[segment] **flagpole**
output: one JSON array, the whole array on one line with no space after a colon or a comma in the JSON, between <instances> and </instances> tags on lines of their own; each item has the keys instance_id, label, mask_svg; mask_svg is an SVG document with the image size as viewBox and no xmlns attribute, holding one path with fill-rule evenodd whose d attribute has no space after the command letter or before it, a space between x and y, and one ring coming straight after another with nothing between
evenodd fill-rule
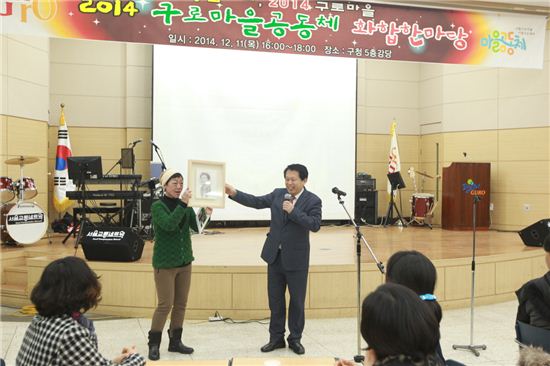
<instances>
[{"instance_id":1,"label":"flagpole","mask_svg":"<svg viewBox=\"0 0 550 366\"><path fill-rule=\"evenodd\" d=\"M60 105L61 109L59 120L58 135L58 141L56 151L55 167L54 176L53 206L58 213L62 213L71 207L75 203L66 197L66 192L74 190L74 186L68 175L68 166L67 159L72 156L72 152L67 125L66 125L64 112L65 104L61 103ZM73 216L73 230L76 230L76 218ZM64 244L71 234L71 231L63 241Z\"/></svg>"}]
</instances>

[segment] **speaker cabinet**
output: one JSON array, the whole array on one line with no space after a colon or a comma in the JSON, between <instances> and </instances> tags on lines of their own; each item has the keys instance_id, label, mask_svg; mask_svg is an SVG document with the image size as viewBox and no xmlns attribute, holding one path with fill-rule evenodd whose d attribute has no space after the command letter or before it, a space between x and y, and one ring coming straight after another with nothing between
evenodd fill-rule
<instances>
[{"instance_id":1,"label":"speaker cabinet","mask_svg":"<svg viewBox=\"0 0 550 366\"><path fill-rule=\"evenodd\" d=\"M141 238L129 228L119 227L106 227L93 229L83 233L81 244L87 260L96 261L132 262L140 259L142 255L144 244L144 240Z\"/></svg>"},{"instance_id":2,"label":"speaker cabinet","mask_svg":"<svg viewBox=\"0 0 550 366\"><path fill-rule=\"evenodd\" d=\"M543 219L519 231L519 235L526 246L533 246L542 247L545 239L550 233L550 219Z\"/></svg>"},{"instance_id":3,"label":"speaker cabinet","mask_svg":"<svg viewBox=\"0 0 550 366\"><path fill-rule=\"evenodd\" d=\"M375 191L376 189L376 179L369 178L357 177L355 181L355 184L356 192L360 192Z\"/></svg>"},{"instance_id":4,"label":"speaker cabinet","mask_svg":"<svg viewBox=\"0 0 550 366\"><path fill-rule=\"evenodd\" d=\"M378 191L356 191L355 200L355 219L356 223L361 224L377 224L378 200Z\"/></svg>"},{"instance_id":5,"label":"speaker cabinet","mask_svg":"<svg viewBox=\"0 0 550 366\"><path fill-rule=\"evenodd\" d=\"M132 148L122 148L121 151L121 168L126 169L130 169L133 167L134 161L134 153Z\"/></svg>"}]
</instances>

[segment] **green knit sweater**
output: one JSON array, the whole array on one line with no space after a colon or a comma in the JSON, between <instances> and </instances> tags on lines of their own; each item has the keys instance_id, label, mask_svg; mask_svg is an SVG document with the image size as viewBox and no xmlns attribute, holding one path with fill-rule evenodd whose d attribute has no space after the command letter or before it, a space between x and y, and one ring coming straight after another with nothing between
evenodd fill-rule
<instances>
[{"instance_id":1,"label":"green knit sweater","mask_svg":"<svg viewBox=\"0 0 550 366\"><path fill-rule=\"evenodd\" d=\"M155 235L155 239L153 254L153 268L175 268L192 262L194 259L192 251L190 228L198 232L195 213L193 209L183 204L178 204L172 212L166 204L159 200L153 204L151 211Z\"/></svg>"}]
</instances>

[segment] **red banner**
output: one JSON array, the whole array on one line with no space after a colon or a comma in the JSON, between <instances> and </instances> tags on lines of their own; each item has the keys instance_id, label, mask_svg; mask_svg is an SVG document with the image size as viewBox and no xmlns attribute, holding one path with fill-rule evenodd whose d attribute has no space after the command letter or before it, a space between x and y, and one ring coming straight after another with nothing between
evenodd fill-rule
<instances>
[{"instance_id":1,"label":"red banner","mask_svg":"<svg viewBox=\"0 0 550 366\"><path fill-rule=\"evenodd\" d=\"M251 0L124 1L120 0L108 1L47 1L29 0L25 6L5 0L0 10L5 20L4 30L18 32L43 29L51 36L216 48L361 58L446 63L477 64L508 67L542 67L546 19L541 16L528 16L504 15L348 1L280 0L255 1Z\"/></svg>"}]
</instances>

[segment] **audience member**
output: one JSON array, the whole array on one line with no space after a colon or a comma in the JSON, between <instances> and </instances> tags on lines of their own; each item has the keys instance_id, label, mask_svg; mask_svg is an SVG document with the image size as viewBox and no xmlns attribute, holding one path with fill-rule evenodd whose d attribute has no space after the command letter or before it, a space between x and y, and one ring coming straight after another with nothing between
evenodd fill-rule
<instances>
[{"instance_id":1,"label":"audience member","mask_svg":"<svg viewBox=\"0 0 550 366\"><path fill-rule=\"evenodd\" d=\"M549 270L545 275L539 278L531 280L522 286L516 293L519 303L516 320L541 328L550 329L550 235L548 235L543 242L543 246L546 253L546 264Z\"/></svg>"},{"instance_id":2,"label":"audience member","mask_svg":"<svg viewBox=\"0 0 550 366\"><path fill-rule=\"evenodd\" d=\"M431 261L423 254L417 251L412 250L410 251L400 251L393 254L389 259L387 263L386 274L386 282L396 283L407 287L415 292L433 311L439 324L442 320L442 310L434 294L434 291L437 279L437 272L435 267ZM440 344L437 344L437 353L445 363Z\"/></svg>"},{"instance_id":3,"label":"audience member","mask_svg":"<svg viewBox=\"0 0 550 366\"><path fill-rule=\"evenodd\" d=\"M366 297L362 304L361 333L368 345L365 364L371 366L439 366L444 365L441 359L436 355L435 351L440 338L438 322L434 314L413 291L399 284L388 283L378 287L375 291ZM356 365L351 361L341 360L336 363L337 366L349 366Z\"/></svg>"},{"instance_id":4,"label":"audience member","mask_svg":"<svg viewBox=\"0 0 550 366\"><path fill-rule=\"evenodd\" d=\"M31 292L31 300L39 313L33 319L26 332L16 359L16 366L57 365L91 365L98 366L120 364L120 365L137 366L145 365L145 359L137 353L134 346L123 348L121 354L111 360L104 358L98 350L97 337L92 321L86 318L84 313L97 305L100 300L101 286L96 275L83 260L77 257L67 257L51 262L44 270L39 281Z\"/></svg>"},{"instance_id":5,"label":"audience member","mask_svg":"<svg viewBox=\"0 0 550 366\"><path fill-rule=\"evenodd\" d=\"M550 366L550 354L546 353L542 348L529 347L525 347L520 350L520 355L517 366Z\"/></svg>"}]
</instances>

